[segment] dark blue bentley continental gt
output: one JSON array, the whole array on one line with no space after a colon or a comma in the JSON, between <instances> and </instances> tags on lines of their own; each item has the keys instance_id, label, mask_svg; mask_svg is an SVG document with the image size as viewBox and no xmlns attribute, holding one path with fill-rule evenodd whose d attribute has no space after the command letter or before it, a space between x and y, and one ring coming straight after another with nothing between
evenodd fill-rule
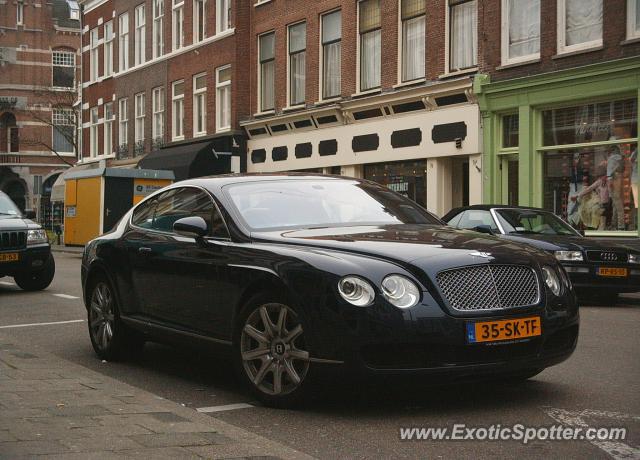
<instances>
[{"instance_id":1,"label":"dark blue bentley continental gt","mask_svg":"<svg viewBox=\"0 0 640 460\"><path fill-rule=\"evenodd\" d=\"M272 174L223 176L182 181L157 192L130 210L112 231L87 244L82 262L82 280L91 342L100 359L124 358L147 341L229 345L241 380L266 404L284 406L299 402L310 390L318 370L334 365L356 373L418 373L440 378L491 376L512 380L526 379L568 358L576 347L579 325L578 310L569 278L553 254L489 235L446 227L441 221L405 197L367 180L317 175Z\"/></svg>"}]
</instances>

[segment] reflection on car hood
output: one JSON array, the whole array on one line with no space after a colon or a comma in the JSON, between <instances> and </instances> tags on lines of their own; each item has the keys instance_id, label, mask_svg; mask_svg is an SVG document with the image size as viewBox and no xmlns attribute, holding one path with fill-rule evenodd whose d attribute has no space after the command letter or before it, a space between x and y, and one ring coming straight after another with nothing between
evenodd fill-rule
<instances>
[{"instance_id":1,"label":"reflection on car hood","mask_svg":"<svg viewBox=\"0 0 640 460\"><path fill-rule=\"evenodd\" d=\"M29 228L33 228L35 224L31 221L18 216L0 216L0 231L25 230Z\"/></svg>"},{"instance_id":2,"label":"reflection on car hood","mask_svg":"<svg viewBox=\"0 0 640 460\"><path fill-rule=\"evenodd\" d=\"M544 250L550 251L559 250L571 250L576 251L585 250L621 250L628 251L633 249L622 242L618 242L604 241L580 236L564 235L525 234L524 234L511 234L507 235L503 235L503 238L516 242L529 244Z\"/></svg>"},{"instance_id":3,"label":"reflection on car hood","mask_svg":"<svg viewBox=\"0 0 640 460\"><path fill-rule=\"evenodd\" d=\"M252 235L255 240L302 245L360 253L407 262L413 262L419 260L436 259L443 256L451 257L458 254L466 260L471 253L489 253L491 260L508 260L514 262L528 263L533 257L540 254L538 250L530 246L514 243L501 238L484 235L480 233L437 226L399 224L401 225L389 225L327 228L298 230L286 230L256 233ZM478 255L477 259L489 260L489 258ZM461 265L465 263L461 260Z\"/></svg>"}]
</instances>

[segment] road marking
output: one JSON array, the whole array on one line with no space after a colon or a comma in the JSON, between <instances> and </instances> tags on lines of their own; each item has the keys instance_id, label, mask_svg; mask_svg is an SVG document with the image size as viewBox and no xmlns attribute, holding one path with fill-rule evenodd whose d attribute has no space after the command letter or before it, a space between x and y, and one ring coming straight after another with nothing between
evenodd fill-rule
<instances>
[{"instance_id":1,"label":"road marking","mask_svg":"<svg viewBox=\"0 0 640 460\"><path fill-rule=\"evenodd\" d=\"M588 417L600 417L618 421L640 421L640 417L616 412L586 409L582 411L570 411L562 409L552 408L545 408L544 410L547 415L563 425L571 427L579 427L584 429L585 431L592 427L584 420ZM635 459L640 458L640 449L628 445L622 442L615 440L604 440L592 439L588 441L605 452L611 457L617 460L628 459Z\"/></svg>"},{"instance_id":2,"label":"road marking","mask_svg":"<svg viewBox=\"0 0 640 460\"><path fill-rule=\"evenodd\" d=\"M8 286L14 286L15 284L16 283L5 281L0 281L0 284Z\"/></svg>"},{"instance_id":3,"label":"road marking","mask_svg":"<svg viewBox=\"0 0 640 460\"><path fill-rule=\"evenodd\" d=\"M52 295L60 298L69 299L79 299L79 297L65 294L52 294Z\"/></svg>"},{"instance_id":4,"label":"road marking","mask_svg":"<svg viewBox=\"0 0 640 460\"><path fill-rule=\"evenodd\" d=\"M48 322L36 323L20 324L8 325L0 326L0 329L17 328L36 326L40 326L55 325L75 323L84 322L84 319L77 320L62 321L54 322Z\"/></svg>"},{"instance_id":5,"label":"road marking","mask_svg":"<svg viewBox=\"0 0 640 460\"><path fill-rule=\"evenodd\" d=\"M251 408L256 407L250 404L244 403L235 403L237 404L232 404L217 406L197 408L196 411L202 413L210 413L227 411L247 408Z\"/></svg>"}]
</instances>

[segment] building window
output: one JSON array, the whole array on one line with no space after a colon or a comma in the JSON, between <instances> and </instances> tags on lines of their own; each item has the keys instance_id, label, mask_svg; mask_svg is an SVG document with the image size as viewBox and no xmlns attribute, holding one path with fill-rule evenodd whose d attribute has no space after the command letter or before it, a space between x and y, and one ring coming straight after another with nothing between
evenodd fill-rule
<instances>
[{"instance_id":1,"label":"building window","mask_svg":"<svg viewBox=\"0 0 640 460\"><path fill-rule=\"evenodd\" d=\"M535 59L540 56L540 19L541 13L540 4L540 0L502 0L502 61L504 65L514 63Z\"/></svg>"},{"instance_id":2,"label":"building window","mask_svg":"<svg viewBox=\"0 0 640 460\"><path fill-rule=\"evenodd\" d=\"M128 98L123 98L119 100L119 141L120 149L127 149L128 141Z\"/></svg>"},{"instance_id":3,"label":"building window","mask_svg":"<svg viewBox=\"0 0 640 460\"><path fill-rule=\"evenodd\" d=\"M633 39L640 38L640 0L628 0L627 11L627 39Z\"/></svg>"},{"instance_id":4,"label":"building window","mask_svg":"<svg viewBox=\"0 0 640 460\"><path fill-rule=\"evenodd\" d=\"M165 92L163 87L153 88L152 97L152 110L153 114L152 137L154 144L160 145L163 143L164 135L164 118L165 96Z\"/></svg>"},{"instance_id":5,"label":"building window","mask_svg":"<svg viewBox=\"0 0 640 460\"><path fill-rule=\"evenodd\" d=\"M603 0L558 0L558 53L564 53L586 49L602 45L603 23Z\"/></svg>"},{"instance_id":6,"label":"building window","mask_svg":"<svg viewBox=\"0 0 640 460\"><path fill-rule=\"evenodd\" d=\"M184 0L173 0L172 25L172 36L173 50L181 49L184 45Z\"/></svg>"},{"instance_id":7,"label":"building window","mask_svg":"<svg viewBox=\"0 0 640 460\"><path fill-rule=\"evenodd\" d=\"M52 56L53 75L52 80L53 87L73 88L75 84L75 53L66 51L53 51Z\"/></svg>"},{"instance_id":8,"label":"building window","mask_svg":"<svg viewBox=\"0 0 640 460\"><path fill-rule=\"evenodd\" d=\"M112 75L114 70L113 63L113 53L114 47L113 43L114 37L113 21L110 21L104 24L104 73L105 77Z\"/></svg>"},{"instance_id":9,"label":"building window","mask_svg":"<svg viewBox=\"0 0 640 460\"><path fill-rule=\"evenodd\" d=\"M69 19L74 20L80 20L80 8L78 2L74 0L67 0L67 4L69 8Z\"/></svg>"},{"instance_id":10,"label":"building window","mask_svg":"<svg viewBox=\"0 0 640 460\"><path fill-rule=\"evenodd\" d=\"M90 33L90 81L94 82L98 80L99 76L99 49L98 28L93 28Z\"/></svg>"},{"instance_id":11,"label":"building window","mask_svg":"<svg viewBox=\"0 0 640 460\"><path fill-rule=\"evenodd\" d=\"M510 148L514 148L519 146L519 114L510 114L502 117L502 145L501 145L503 149Z\"/></svg>"},{"instance_id":12,"label":"building window","mask_svg":"<svg viewBox=\"0 0 640 460\"><path fill-rule=\"evenodd\" d=\"M144 141L145 113L145 93L139 93L135 95L134 104L135 115L134 136L136 144L139 144Z\"/></svg>"},{"instance_id":13,"label":"building window","mask_svg":"<svg viewBox=\"0 0 640 460\"><path fill-rule=\"evenodd\" d=\"M363 178L374 181L404 196L409 198L420 205L426 208L427 192L427 160L414 160L412 161L405 161L368 164L364 165L364 171Z\"/></svg>"},{"instance_id":14,"label":"building window","mask_svg":"<svg viewBox=\"0 0 640 460\"><path fill-rule=\"evenodd\" d=\"M194 38L194 42L200 42L206 38L206 0L194 0L193 5L193 21L194 29L193 34Z\"/></svg>"},{"instance_id":15,"label":"building window","mask_svg":"<svg viewBox=\"0 0 640 460\"><path fill-rule=\"evenodd\" d=\"M306 23L302 22L288 27L289 66L289 105L296 105L303 104L305 101L306 61Z\"/></svg>"},{"instance_id":16,"label":"building window","mask_svg":"<svg viewBox=\"0 0 640 460\"><path fill-rule=\"evenodd\" d=\"M260 104L260 111L274 110L275 99L275 32L259 36L259 82Z\"/></svg>"},{"instance_id":17,"label":"building window","mask_svg":"<svg viewBox=\"0 0 640 460\"><path fill-rule=\"evenodd\" d=\"M119 71L126 71L129 67L129 28L128 13L125 13L119 16Z\"/></svg>"},{"instance_id":18,"label":"building window","mask_svg":"<svg viewBox=\"0 0 640 460\"><path fill-rule=\"evenodd\" d=\"M175 141L184 137L184 81L183 80L172 83L172 137Z\"/></svg>"},{"instance_id":19,"label":"building window","mask_svg":"<svg viewBox=\"0 0 640 460\"><path fill-rule=\"evenodd\" d=\"M113 154L113 126L115 115L113 108L113 102L109 102L104 105L104 146L104 154L109 155Z\"/></svg>"},{"instance_id":20,"label":"building window","mask_svg":"<svg viewBox=\"0 0 640 460\"><path fill-rule=\"evenodd\" d=\"M402 82L425 78L425 41L426 19L426 0L401 0L402 37Z\"/></svg>"},{"instance_id":21,"label":"building window","mask_svg":"<svg viewBox=\"0 0 640 460\"><path fill-rule=\"evenodd\" d=\"M449 39L450 43L449 52L449 71L456 71L471 68L477 66L477 15L476 0L449 0Z\"/></svg>"},{"instance_id":22,"label":"building window","mask_svg":"<svg viewBox=\"0 0 640 460\"><path fill-rule=\"evenodd\" d=\"M24 25L24 5L23 1L18 1L16 5L17 6L16 15L16 24L19 25Z\"/></svg>"},{"instance_id":23,"label":"building window","mask_svg":"<svg viewBox=\"0 0 640 460\"><path fill-rule=\"evenodd\" d=\"M135 65L139 65L145 62L145 48L146 50L145 41L145 25L146 21L145 16L145 5L143 4L135 8L135 39L134 62Z\"/></svg>"},{"instance_id":24,"label":"building window","mask_svg":"<svg viewBox=\"0 0 640 460\"><path fill-rule=\"evenodd\" d=\"M36 195L42 195L43 176L39 175L34 175L33 178L33 194Z\"/></svg>"},{"instance_id":25,"label":"building window","mask_svg":"<svg viewBox=\"0 0 640 460\"><path fill-rule=\"evenodd\" d=\"M206 118L207 106L206 101L207 91L206 74L200 74L193 77L193 90L194 136L198 136L206 134Z\"/></svg>"},{"instance_id":26,"label":"building window","mask_svg":"<svg viewBox=\"0 0 640 460\"><path fill-rule=\"evenodd\" d=\"M219 131L230 129L231 125L231 66L224 66L216 70L216 130Z\"/></svg>"},{"instance_id":27,"label":"building window","mask_svg":"<svg viewBox=\"0 0 640 460\"><path fill-rule=\"evenodd\" d=\"M230 28L230 0L216 0L216 33L220 33L225 31Z\"/></svg>"},{"instance_id":28,"label":"building window","mask_svg":"<svg viewBox=\"0 0 640 460\"><path fill-rule=\"evenodd\" d=\"M164 51L164 35L163 30L164 0L153 0L153 36L152 40L153 54L153 59L163 55Z\"/></svg>"},{"instance_id":29,"label":"building window","mask_svg":"<svg viewBox=\"0 0 640 460\"><path fill-rule=\"evenodd\" d=\"M326 99L340 96L341 92L341 30L342 26L341 17L341 11L338 10L322 16L322 92L321 98Z\"/></svg>"},{"instance_id":30,"label":"building window","mask_svg":"<svg viewBox=\"0 0 640 460\"><path fill-rule=\"evenodd\" d=\"M76 123L74 109L66 108L54 108L52 112L52 123L53 127L52 138L52 143L53 151L60 154L64 153L73 154L75 151L75 135Z\"/></svg>"},{"instance_id":31,"label":"building window","mask_svg":"<svg viewBox=\"0 0 640 460\"><path fill-rule=\"evenodd\" d=\"M99 121L98 112L98 107L91 108L90 117L90 156L95 157L99 155L98 144L98 125Z\"/></svg>"},{"instance_id":32,"label":"building window","mask_svg":"<svg viewBox=\"0 0 640 460\"><path fill-rule=\"evenodd\" d=\"M637 99L633 98L545 110L542 112L543 172L544 207L562 217L579 229L607 231L637 231L638 185L637 140L638 136ZM572 147L580 143L582 147Z\"/></svg>"},{"instance_id":33,"label":"building window","mask_svg":"<svg viewBox=\"0 0 640 460\"><path fill-rule=\"evenodd\" d=\"M380 87L381 81L381 27L380 4L380 0L363 0L359 4L360 68L359 90L364 91Z\"/></svg>"}]
</instances>

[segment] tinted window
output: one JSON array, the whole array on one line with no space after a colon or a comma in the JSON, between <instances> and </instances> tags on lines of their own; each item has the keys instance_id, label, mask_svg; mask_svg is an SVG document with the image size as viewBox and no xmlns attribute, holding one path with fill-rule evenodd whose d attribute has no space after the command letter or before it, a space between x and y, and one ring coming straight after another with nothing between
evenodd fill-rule
<instances>
[{"instance_id":1,"label":"tinted window","mask_svg":"<svg viewBox=\"0 0 640 460\"><path fill-rule=\"evenodd\" d=\"M501 224L504 229L505 233L521 233L559 235L577 235L576 231L571 227L552 213L534 210L504 209L496 211Z\"/></svg>"},{"instance_id":2,"label":"tinted window","mask_svg":"<svg viewBox=\"0 0 640 460\"><path fill-rule=\"evenodd\" d=\"M459 228L458 225L463 213L459 213L457 214L447 222L450 226Z\"/></svg>"},{"instance_id":3,"label":"tinted window","mask_svg":"<svg viewBox=\"0 0 640 460\"><path fill-rule=\"evenodd\" d=\"M442 225L439 221L418 206L414 202L383 187L373 184L349 180L276 180L231 185L225 188L233 203L247 224L254 229L279 228L303 228L329 226L344 226L380 224L419 224Z\"/></svg>"},{"instance_id":4,"label":"tinted window","mask_svg":"<svg viewBox=\"0 0 640 460\"><path fill-rule=\"evenodd\" d=\"M467 229L473 229L479 226L490 226L492 230L498 231L497 226L490 212L485 210L468 210L463 212L457 225L458 228Z\"/></svg>"},{"instance_id":5,"label":"tinted window","mask_svg":"<svg viewBox=\"0 0 640 460\"><path fill-rule=\"evenodd\" d=\"M228 238L228 234L225 226L211 199L206 193L194 188L182 188L170 190L160 195L155 199L138 208L135 212L132 221L135 226L166 232L173 232L173 223L182 218L192 216L202 217L207 223L210 236L221 238Z\"/></svg>"},{"instance_id":6,"label":"tinted window","mask_svg":"<svg viewBox=\"0 0 640 460\"><path fill-rule=\"evenodd\" d=\"M6 194L0 193L0 217L9 215L10 216L20 216L21 214L19 209L11 200Z\"/></svg>"}]
</instances>

